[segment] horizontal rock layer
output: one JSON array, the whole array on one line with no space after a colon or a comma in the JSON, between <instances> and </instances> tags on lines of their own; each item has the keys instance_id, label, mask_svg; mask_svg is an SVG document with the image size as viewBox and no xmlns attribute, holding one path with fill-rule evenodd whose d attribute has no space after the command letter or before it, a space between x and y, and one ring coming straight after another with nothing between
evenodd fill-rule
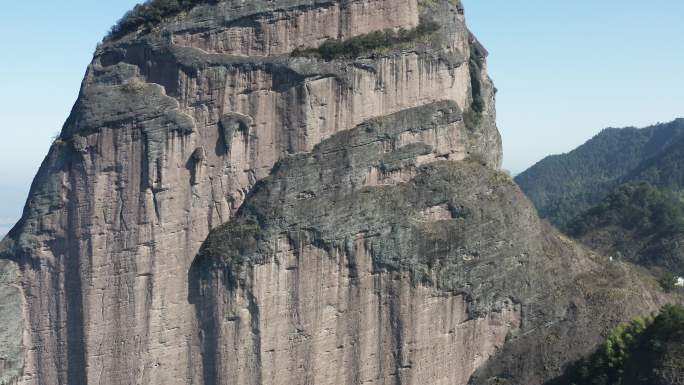
<instances>
[{"instance_id":1,"label":"horizontal rock layer","mask_svg":"<svg viewBox=\"0 0 684 385\"><path fill-rule=\"evenodd\" d=\"M197 304L202 325L204 381L210 384L302 384L313 383L424 384L466 384L478 370L473 382L505 374L519 383L537 384L560 370L562 364L590 349L606 326L656 307L662 299L627 266L610 264L567 241L540 222L530 204L510 178L456 152L442 155L442 140L451 138L456 149L460 132L467 130L456 105L446 101L412 109L367 122L322 142L312 152L280 160L270 177L257 185L233 220L211 232L190 272L191 298ZM522 366L495 370L518 360ZM508 348L520 355L499 354ZM548 356L534 353L536 349L548 351ZM608 284L595 277L605 276Z\"/></svg>"},{"instance_id":2,"label":"horizontal rock layer","mask_svg":"<svg viewBox=\"0 0 684 385\"><path fill-rule=\"evenodd\" d=\"M195 306L189 302L189 268L199 248L211 229L230 220L258 180L268 177L278 160L293 154L310 152L320 142L367 120L441 100L451 100L460 110L469 111L475 97L483 98L487 106L477 124L433 131L418 139L408 133L401 141L425 140L435 145L435 150L423 160L477 156L497 168L501 159L500 139L494 123L493 90L484 68L471 68L473 37L467 32L459 4L443 1L420 5L415 1L379 1L319 2L223 1L197 7L155 26L102 44L88 69L77 103L34 181L23 216L2 244L3 271L19 270L12 286L4 286L13 310L10 324L27 331L19 342L13 329L2 329L0 340L10 342L2 375L20 384L203 384L201 334ZM314 47L327 38L345 38L379 29L415 28L421 15L432 15L442 28L427 41L412 48L349 60L328 62L288 56L293 48ZM368 185L388 183L393 178L406 179L400 172L388 175L378 172L368 177Z\"/></svg>"},{"instance_id":3,"label":"horizontal rock layer","mask_svg":"<svg viewBox=\"0 0 684 385\"><path fill-rule=\"evenodd\" d=\"M343 39L375 31L387 29L412 28L418 25L418 4L414 1L401 2L392 0L357 0L344 2L289 2L279 2L283 8L273 6L267 2L238 6L228 3L212 8L209 15L201 8L196 9L189 17L175 25L169 27L174 44L198 48L207 52L251 56L262 56L288 54L297 48L305 48L316 47L328 39ZM244 9L250 6L254 13ZM243 12L245 16L238 16Z\"/></svg>"},{"instance_id":4,"label":"horizontal rock layer","mask_svg":"<svg viewBox=\"0 0 684 385\"><path fill-rule=\"evenodd\" d=\"M485 51L466 28L459 1L228 1L206 4L101 45L87 71L78 100L35 179L22 218L0 246L0 289L7 328L0 328L2 382L30 385L101 384L368 383L465 383L472 374L487 379L505 372L532 385L545 377L537 368L559 366L567 358L588 350L600 330L631 315L652 309L661 300L628 268L620 265L612 274L621 280L609 302L610 287L575 287L574 280L603 274L608 268L543 226L513 183L500 173L501 141L495 125L494 88L486 72ZM426 40L349 59L328 61L290 56L292 48L314 47L327 38L345 38L376 30L415 27L420 19L435 21L441 28ZM556 326L562 345L578 334L584 338L568 352L550 346L547 357L528 353L543 345ZM508 352L529 355L531 371L512 366ZM599 309L607 316L595 320L587 315ZM574 325L593 326L581 334ZM640 296L624 287L641 287Z\"/></svg>"}]
</instances>

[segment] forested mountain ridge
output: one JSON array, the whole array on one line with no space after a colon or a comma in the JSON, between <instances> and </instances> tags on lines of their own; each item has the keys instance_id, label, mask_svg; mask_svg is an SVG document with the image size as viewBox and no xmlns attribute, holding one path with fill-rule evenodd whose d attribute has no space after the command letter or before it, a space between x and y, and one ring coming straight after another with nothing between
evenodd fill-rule
<instances>
[{"instance_id":1,"label":"forested mountain ridge","mask_svg":"<svg viewBox=\"0 0 684 385\"><path fill-rule=\"evenodd\" d=\"M626 177L627 180L640 181L644 181L656 186L670 190L677 191L681 190L684 186L684 137L679 135L674 137L672 142L664 151L657 155L644 161Z\"/></svg>"},{"instance_id":2,"label":"forested mountain ridge","mask_svg":"<svg viewBox=\"0 0 684 385\"><path fill-rule=\"evenodd\" d=\"M576 149L566 154L550 156L516 177L516 181L534 203L541 215L565 232L601 254L629 261L647 267L667 285L672 285L672 274L684 275L684 204L681 193L684 186L684 119L677 119L671 122L643 128L606 129Z\"/></svg>"},{"instance_id":3,"label":"forested mountain ridge","mask_svg":"<svg viewBox=\"0 0 684 385\"><path fill-rule=\"evenodd\" d=\"M652 269L663 281L666 286L671 285L673 280L672 274L684 276L684 203L680 194L664 189L658 189L645 182L624 184L616 188L599 204L579 215L567 225L567 233L602 254L624 259Z\"/></svg>"},{"instance_id":4,"label":"forested mountain ridge","mask_svg":"<svg viewBox=\"0 0 684 385\"><path fill-rule=\"evenodd\" d=\"M684 149L681 145L684 140L684 119L677 119L669 123L660 124L640 129L631 127L622 129L610 128L604 130L581 146L566 154L554 155L547 157L519 175L515 179L537 208L541 216L563 229L574 217L599 203L618 185L631 181L648 181L657 186L666 186L671 189L679 189L684 183L681 164L684 159L680 154Z\"/></svg>"}]
</instances>

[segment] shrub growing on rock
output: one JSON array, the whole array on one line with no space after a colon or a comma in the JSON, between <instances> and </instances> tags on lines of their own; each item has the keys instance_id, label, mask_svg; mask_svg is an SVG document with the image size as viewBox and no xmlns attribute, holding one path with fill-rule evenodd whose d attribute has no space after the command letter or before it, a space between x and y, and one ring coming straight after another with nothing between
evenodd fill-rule
<instances>
[{"instance_id":1,"label":"shrub growing on rock","mask_svg":"<svg viewBox=\"0 0 684 385\"><path fill-rule=\"evenodd\" d=\"M149 29L160 22L167 18L188 10L199 4L208 3L215 3L217 0L149 0L144 3L136 5L133 9L127 12L110 30L105 39L106 40L119 38L142 27Z\"/></svg>"},{"instance_id":2,"label":"shrub growing on rock","mask_svg":"<svg viewBox=\"0 0 684 385\"><path fill-rule=\"evenodd\" d=\"M438 23L428 20L421 20L420 24L415 28L407 30L402 28L397 31L391 29L387 29L383 31L376 31L366 34L359 35L345 40L330 39L326 41L317 48L305 49L303 50L297 49L292 52L292 56L318 57L328 61L336 59L352 59L373 51L397 47L403 44L412 43L425 38L436 32L441 27Z\"/></svg>"}]
</instances>

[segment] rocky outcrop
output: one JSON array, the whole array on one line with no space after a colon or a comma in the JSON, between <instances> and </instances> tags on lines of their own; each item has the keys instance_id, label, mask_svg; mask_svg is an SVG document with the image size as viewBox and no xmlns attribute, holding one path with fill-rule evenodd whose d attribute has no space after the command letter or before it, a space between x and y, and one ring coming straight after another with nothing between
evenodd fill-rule
<instances>
[{"instance_id":1,"label":"rocky outcrop","mask_svg":"<svg viewBox=\"0 0 684 385\"><path fill-rule=\"evenodd\" d=\"M563 363L588 351L606 327L657 307L662 300L640 275L626 265L611 263L576 246L540 222L530 204L510 178L471 159L454 156L439 161L440 141L466 130L456 104L435 103L373 120L321 142L312 152L279 161L270 177L257 185L233 220L211 232L190 272L191 296L198 306L202 330L204 378L206 384L359 384L466 384L471 378L474 383L511 380L515 383L536 384L561 370ZM395 175L400 170L403 178L379 178L385 183L368 183L370 174Z\"/></svg>"},{"instance_id":2,"label":"rocky outcrop","mask_svg":"<svg viewBox=\"0 0 684 385\"><path fill-rule=\"evenodd\" d=\"M459 228L468 206L455 205L442 194L413 190L441 188L446 182L435 177L410 177L425 172L422 165L440 159L463 160L465 151L462 146L466 131L459 108L452 102L442 102L407 110L372 121L320 143L312 153L282 160L267 181L261 182L244 204L237 219L219 228L209 237L189 279L196 291L190 296L197 299L203 333L205 384L379 383L417 383L444 384L465 383L473 371L502 346L509 331L519 328L521 309L508 298L495 298L497 310L473 319L464 292L446 291L434 283L456 284L455 265L467 264L473 250L453 239L441 239L445 232ZM453 265L428 275L429 267L444 250L451 250ZM429 168L436 175L450 172L445 164ZM391 178L400 170L406 179ZM434 220L433 212L448 211Z\"/></svg>"},{"instance_id":3,"label":"rocky outcrop","mask_svg":"<svg viewBox=\"0 0 684 385\"><path fill-rule=\"evenodd\" d=\"M20 375L24 360L24 355L23 336L25 324L23 303L17 266L12 262L4 260L0 260L0 384L4 384L8 383Z\"/></svg>"},{"instance_id":4,"label":"rocky outcrop","mask_svg":"<svg viewBox=\"0 0 684 385\"><path fill-rule=\"evenodd\" d=\"M189 16L178 23L167 28L176 45L198 48L206 52L248 56L264 56L288 54L298 48L317 47L327 39L343 39L358 35L386 29L411 28L418 25L418 5L417 1L373 0L341 2L329 1L311 1L292 0L276 2L260 0L243 4L236 1L220 3L214 7L199 7L194 9Z\"/></svg>"},{"instance_id":5,"label":"rocky outcrop","mask_svg":"<svg viewBox=\"0 0 684 385\"><path fill-rule=\"evenodd\" d=\"M466 28L460 2L451 0L249 1L229 1L199 5L162 22L102 43L89 67L76 105L36 176L21 220L0 244L0 295L7 327L0 327L2 382L25 385L84 384L249 384L466 383L474 372L486 379L503 374L537 383L568 358L588 351L602 329L634 314L649 311L662 300L626 266L606 266L544 226L512 182L500 172L501 142L495 125L494 88L486 73L485 51ZM290 57L292 49L314 47L329 38L346 38L383 28L414 28L422 19L439 24L439 30L425 39L342 60ZM591 277L616 276L620 285L597 287ZM545 356L529 353L550 341L561 341ZM514 354L527 354L524 368L512 365ZM579 334L584 338L571 350L561 348ZM577 329L588 325L596 327L580 334ZM606 317L588 316L598 310Z\"/></svg>"},{"instance_id":6,"label":"rocky outcrop","mask_svg":"<svg viewBox=\"0 0 684 385\"><path fill-rule=\"evenodd\" d=\"M473 100L472 85L488 81L485 71L477 70L478 78L472 77L468 59L473 40L464 25L459 5L444 1L420 5L415 1L353 1L345 2L222 2L198 6L158 25L102 44L88 69L77 103L36 177L22 218L3 243L3 257L19 270L16 286L7 286L15 309L22 302L23 312L12 311L14 325L24 323L23 357L4 361L3 375L23 384L174 384L201 383L203 375L199 347L200 330L194 307L188 300L188 272L198 249L212 228L229 221L257 181L267 177L279 158L310 151L323 140L367 120L441 100L450 100L461 109L468 110ZM350 60L328 62L288 56L295 47L313 47L328 38L345 38L379 29L416 27L421 15L431 15L443 27L427 41ZM500 164L500 141L493 120L493 93L490 88L488 109L480 123L463 130L462 124L433 154L443 159L477 154L495 168ZM14 329L2 329L2 334L17 346ZM407 134L405 142L418 140Z\"/></svg>"}]
</instances>

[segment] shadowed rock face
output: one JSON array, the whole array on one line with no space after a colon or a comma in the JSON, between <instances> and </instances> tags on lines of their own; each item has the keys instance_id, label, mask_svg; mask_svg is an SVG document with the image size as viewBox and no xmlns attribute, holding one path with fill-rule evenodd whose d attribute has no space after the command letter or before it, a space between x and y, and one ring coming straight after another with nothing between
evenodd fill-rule
<instances>
[{"instance_id":1,"label":"shadowed rock face","mask_svg":"<svg viewBox=\"0 0 684 385\"><path fill-rule=\"evenodd\" d=\"M465 129L462 124L445 143L436 143L435 157L450 158L475 154L497 168L501 157L500 141L494 122L493 91L484 69L470 70L469 59L474 41L465 26L458 4L442 1L420 6L416 1L380 0L343 2L280 1L248 2L225 1L196 7L153 28L104 43L96 52L73 110L35 179L23 217L2 243L3 277L14 277L2 283L12 324L26 331L20 342L13 330L0 329L10 353L2 357L3 376L24 384L183 384L204 382L196 308L188 301L188 271L197 251L211 229L230 220L258 180L266 178L278 160L293 154L310 152L319 142L367 120L441 100L452 100L458 111L471 109L473 84L482 85L487 106L478 124ZM291 49L313 47L328 38L345 38L384 28L415 28L421 14L430 14L443 28L429 40L409 49L385 51L382 55L332 62L288 56Z\"/></svg>"},{"instance_id":2,"label":"shadowed rock face","mask_svg":"<svg viewBox=\"0 0 684 385\"><path fill-rule=\"evenodd\" d=\"M650 283L629 268L590 254L541 223L526 199L509 177L455 151L442 156L442 141L456 143L466 129L454 102L439 102L407 110L368 122L323 141L311 153L292 156L279 162L271 175L256 186L234 218L210 233L190 271L191 298L196 302L203 336L202 341L206 384L357 384L455 384L501 382L536 384L558 372L566 361L589 351L606 327L657 306L660 300Z\"/></svg>"},{"instance_id":3,"label":"shadowed rock face","mask_svg":"<svg viewBox=\"0 0 684 385\"><path fill-rule=\"evenodd\" d=\"M353 0L349 1L227 1L197 7L150 29L102 43L89 67L77 103L35 178L22 219L0 245L0 296L2 303L0 338L0 383L40 385L67 384L374 384L462 383L500 376L537 383L569 358L589 350L603 328L656 306L662 300L625 265L606 266L540 224L534 211L510 180L498 172L502 149L495 123L494 89L486 73L485 51L466 29L458 1ZM329 61L289 57L291 49L312 47L329 38L345 38L379 29L415 27L422 16L442 26L427 41L350 60Z\"/></svg>"},{"instance_id":4,"label":"shadowed rock face","mask_svg":"<svg viewBox=\"0 0 684 385\"><path fill-rule=\"evenodd\" d=\"M464 216L481 215L451 198L445 188L459 189L459 184L485 168L457 161L465 156L461 143L466 131L459 108L452 102L438 102L370 121L352 130L340 133L318 145L312 153L294 156L280 162L267 180L260 182L241 209L236 219L214 231L206 242L190 276L202 324L206 382L219 384L370 383L465 383L473 370L502 345L509 331L519 327L521 309L508 298L481 298L496 303L497 309L474 319L468 314L475 311L465 300L468 292L482 289L469 287L473 275L485 273L477 270L478 260L489 256L472 255L474 246L467 237L444 237L451 232L463 235ZM491 170L483 178L505 178ZM446 251L450 262L445 265L439 260Z\"/></svg>"}]
</instances>

